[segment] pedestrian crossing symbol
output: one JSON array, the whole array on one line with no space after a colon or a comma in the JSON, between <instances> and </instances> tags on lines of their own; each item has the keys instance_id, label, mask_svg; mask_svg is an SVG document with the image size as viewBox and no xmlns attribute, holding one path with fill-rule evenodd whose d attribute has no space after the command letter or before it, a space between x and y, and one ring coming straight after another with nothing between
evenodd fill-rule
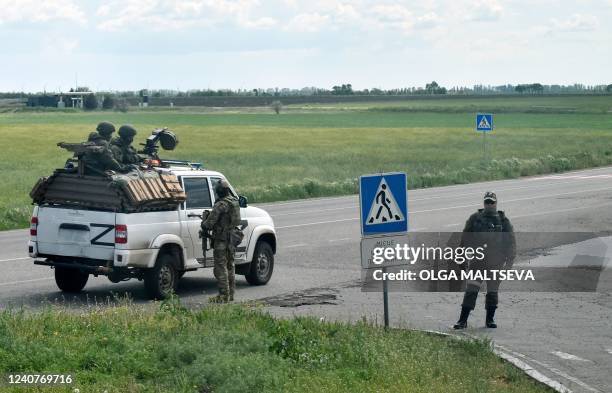
<instances>
[{"instance_id":1,"label":"pedestrian crossing symbol","mask_svg":"<svg viewBox=\"0 0 612 393\"><path fill-rule=\"evenodd\" d=\"M489 132L493 130L493 115L491 114L477 114L476 117L476 130L482 132Z\"/></svg>"},{"instance_id":2,"label":"pedestrian crossing symbol","mask_svg":"<svg viewBox=\"0 0 612 393\"><path fill-rule=\"evenodd\" d=\"M366 225L379 224L387 222L398 221L404 220L403 214L400 210L394 197L389 188L383 176L380 183L375 196L375 200L372 202L370 211L366 221Z\"/></svg>"},{"instance_id":3,"label":"pedestrian crossing symbol","mask_svg":"<svg viewBox=\"0 0 612 393\"><path fill-rule=\"evenodd\" d=\"M388 173L388 174L364 176L360 177L360 193L361 213L362 231L363 235L392 233L403 232L407 232L407 204L406 175L403 173Z\"/></svg>"}]
</instances>

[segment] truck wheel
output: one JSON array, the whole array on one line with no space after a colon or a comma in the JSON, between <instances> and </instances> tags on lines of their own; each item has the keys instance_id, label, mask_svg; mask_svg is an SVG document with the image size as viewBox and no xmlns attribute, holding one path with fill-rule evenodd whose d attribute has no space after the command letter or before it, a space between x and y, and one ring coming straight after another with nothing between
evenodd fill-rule
<instances>
[{"instance_id":1,"label":"truck wheel","mask_svg":"<svg viewBox=\"0 0 612 393\"><path fill-rule=\"evenodd\" d=\"M252 262L251 261L249 271L245 276L248 283L252 285L265 285L270 279L273 273L274 261L274 255L271 247L268 242L263 241L257 243Z\"/></svg>"},{"instance_id":2,"label":"truck wheel","mask_svg":"<svg viewBox=\"0 0 612 393\"><path fill-rule=\"evenodd\" d=\"M55 280L57 285L59 289L65 292L73 293L77 293L81 291L85 286L89 278L89 274L83 272L78 269L62 267L55 267Z\"/></svg>"},{"instance_id":3,"label":"truck wheel","mask_svg":"<svg viewBox=\"0 0 612 393\"><path fill-rule=\"evenodd\" d=\"M145 288L150 298L162 300L167 298L176 290L178 283L179 275L175 267L173 254L165 253L159 256L154 267L145 271L144 282Z\"/></svg>"}]
</instances>

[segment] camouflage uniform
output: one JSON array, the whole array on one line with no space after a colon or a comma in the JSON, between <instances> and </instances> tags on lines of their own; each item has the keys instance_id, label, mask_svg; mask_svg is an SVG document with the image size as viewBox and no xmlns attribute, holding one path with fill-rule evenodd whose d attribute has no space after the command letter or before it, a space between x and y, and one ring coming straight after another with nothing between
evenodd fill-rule
<instances>
[{"instance_id":1,"label":"camouflage uniform","mask_svg":"<svg viewBox=\"0 0 612 393\"><path fill-rule=\"evenodd\" d=\"M485 258L481 261L473 260L467 268L471 271L480 271L484 273L489 270L507 269L512 266L516 252L516 242L513 227L503 211L497 211L497 198L495 193L487 192L484 197L485 209L480 209L469 217L463 230L461 246L466 247L481 247L486 244ZM463 329L467 326L467 322L470 312L474 309L479 290L482 284L482 280L468 281L464 295L459 321L454 325L454 329ZM497 327L494 318L498 303L498 291L500 284L500 280L488 280L485 300L486 318L486 326L490 328Z\"/></svg>"},{"instance_id":2,"label":"camouflage uniform","mask_svg":"<svg viewBox=\"0 0 612 393\"><path fill-rule=\"evenodd\" d=\"M122 125L119 130L119 136L113 139L110 146L114 157L117 161L123 164L139 164L142 160L132 145L133 139L136 134L136 130L131 126L127 125Z\"/></svg>"},{"instance_id":3,"label":"camouflage uniform","mask_svg":"<svg viewBox=\"0 0 612 393\"><path fill-rule=\"evenodd\" d=\"M240 207L237 199L231 195L227 194L217 200L212 210L206 219L202 221L201 228L206 231L212 230L214 266L214 275L218 282L219 290L219 296L215 300L226 301L232 301L234 296L235 288L235 278L234 259L235 249L229 241L229 233L230 229L239 225L240 221Z\"/></svg>"},{"instance_id":4,"label":"camouflage uniform","mask_svg":"<svg viewBox=\"0 0 612 393\"><path fill-rule=\"evenodd\" d=\"M502 211L487 211L480 209L469 217L463 230L464 234L462 241L463 247L477 247L487 244L485 260L470 265L469 270L479 271L502 269L506 267L511 267L516 252L515 240L513 228L509 220ZM482 281L468 281L462 305L473 311ZM498 299L499 280L488 280L487 285L487 292L485 298L485 306L486 310L497 309Z\"/></svg>"},{"instance_id":5,"label":"camouflage uniform","mask_svg":"<svg viewBox=\"0 0 612 393\"><path fill-rule=\"evenodd\" d=\"M89 151L84 154L86 173L91 174L103 174L105 171L110 170L121 172L125 172L129 170L129 168L119 163L114 157L110 149L108 141L111 139L111 136L115 129L113 125L106 122L101 122L98 126L96 131L89 134L87 142L92 143L96 146L102 147L101 151Z\"/></svg>"}]
</instances>

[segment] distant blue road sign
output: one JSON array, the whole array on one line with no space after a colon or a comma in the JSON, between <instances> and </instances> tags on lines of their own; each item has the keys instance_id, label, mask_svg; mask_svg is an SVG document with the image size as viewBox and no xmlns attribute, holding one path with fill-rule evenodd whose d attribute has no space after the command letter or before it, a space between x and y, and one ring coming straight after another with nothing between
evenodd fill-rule
<instances>
[{"instance_id":1,"label":"distant blue road sign","mask_svg":"<svg viewBox=\"0 0 612 393\"><path fill-rule=\"evenodd\" d=\"M387 173L375 175L366 175L360 177L360 195L361 227L363 236L379 234L407 232L408 228L407 193L407 178L405 173Z\"/></svg>"},{"instance_id":2,"label":"distant blue road sign","mask_svg":"<svg viewBox=\"0 0 612 393\"><path fill-rule=\"evenodd\" d=\"M491 132L493 129L493 114L477 114L476 117L476 130L479 132Z\"/></svg>"}]
</instances>

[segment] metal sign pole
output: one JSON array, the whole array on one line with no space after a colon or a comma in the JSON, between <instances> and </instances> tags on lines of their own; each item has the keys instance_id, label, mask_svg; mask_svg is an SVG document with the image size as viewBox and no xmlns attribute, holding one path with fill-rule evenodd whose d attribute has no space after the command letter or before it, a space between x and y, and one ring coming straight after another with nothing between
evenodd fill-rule
<instances>
[{"instance_id":1,"label":"metal sign pole","mask_svg":"<svg viewBox=\"0 0 612 393\"><path fill-rule=\"evenodd\" d=\"M389 314L388 293L388 284L386 279L384 279L383 282L383 299L384 319L384 323L385 329L389 329ZM383 277L386 277L387 268L383 266L382 272L383 270Z\"/></svg>"}]
</instances>

